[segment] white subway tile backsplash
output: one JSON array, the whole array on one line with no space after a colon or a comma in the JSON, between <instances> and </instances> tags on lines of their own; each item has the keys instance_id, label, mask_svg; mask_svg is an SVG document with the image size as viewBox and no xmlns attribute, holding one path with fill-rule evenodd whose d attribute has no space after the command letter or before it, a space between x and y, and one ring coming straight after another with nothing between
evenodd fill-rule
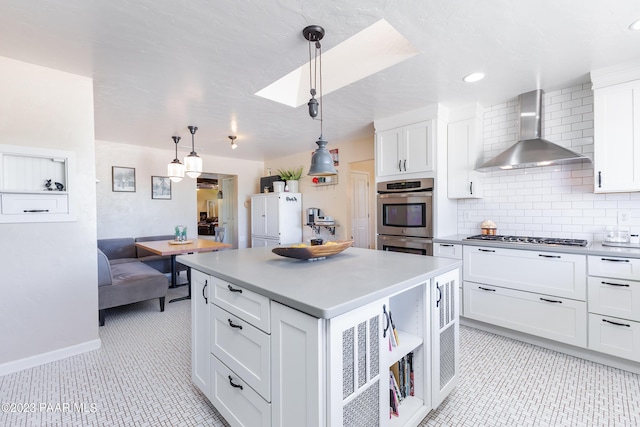
<instances>
[{"instance_id":1,"label":"white subway tile backsplash","mask_svg":"<svg viewBox=\"0 0 640 427\"><path fill-rule=\"evenodd\" d=\"M459 200L458 232L462 234L476 234L480 232L480 223L486 219L493 219L497 224L499 234L537 235L547 237L581 238L596 241L603 240L605 227L617 224L619 210L629 211L632 225L640 229L640 193L593 194L593 163L585 161L581 163L506 171L494 171L483 174L484 199ZM543 100L543 134L546 139L593 159L593 94L590 81L559 90L545 93ZM513 99L484 109L483 158L487 160L499 154L518 140L518 99ZM463 211L469 212L468 220L464 219Z\"/></svg>"}]
</instances>

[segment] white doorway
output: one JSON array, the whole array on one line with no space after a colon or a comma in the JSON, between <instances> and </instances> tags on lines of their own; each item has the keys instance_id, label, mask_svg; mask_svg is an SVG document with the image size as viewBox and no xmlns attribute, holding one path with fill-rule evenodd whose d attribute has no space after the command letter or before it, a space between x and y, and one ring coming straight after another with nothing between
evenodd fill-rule
<instances>
[{"instance_id":1,"label":"white doorway","mask_svg":"<svg viewBox=\"0 0 640 427\"><path fill-rule=\"evenodd\" d=\"M354 242L353 246L367 249L371 248L371 226L370 203L370 173L356 170L350 171L351 196L351 235Z\"/></svg>"},{"instance_id":2,"label":"white doorway","mask_svg":"<svg viewBox=\"0 0 640 427\"><path fill-rule=\"evenodd\" d=\"M215 228L220 227L224 227L224 243L231 244L233 248L237 248L238 237L237 222L237 184L236 176L211 173L203 173L197 180L197 192L198 238L212 240L216 239L215 232Z\"/></svg>"}]
</instances>

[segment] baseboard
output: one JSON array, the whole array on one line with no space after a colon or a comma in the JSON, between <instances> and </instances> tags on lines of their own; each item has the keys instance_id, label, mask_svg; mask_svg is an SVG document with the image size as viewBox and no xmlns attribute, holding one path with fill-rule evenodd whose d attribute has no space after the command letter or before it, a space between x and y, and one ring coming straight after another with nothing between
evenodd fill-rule
<instances>
[{"instance_id":1,"label":"baseboard","mask_svg":"<svg viewBox=\"0 0 640 427\"><path fill-rule=\"evenodd\" d=\"M5 375L63 359L90 351L96 350L101 347L101 339L96 339L72 346L67 347L36 355L14 361L4 363L0 365L0 376Z\"/></svg>"},{"instance_id":2,"label":"baseboard","mask_svg":"<svg viewBox=\"0 0 640 427\"><path fill-rule=\"evenodd\" d=\"M640 363L587 349L543 338L487 323L464 317L460 317L460 324L493 333L541 347L608 366L616 368L637 374L640 374Z\"/></svg>"}]
</instances>

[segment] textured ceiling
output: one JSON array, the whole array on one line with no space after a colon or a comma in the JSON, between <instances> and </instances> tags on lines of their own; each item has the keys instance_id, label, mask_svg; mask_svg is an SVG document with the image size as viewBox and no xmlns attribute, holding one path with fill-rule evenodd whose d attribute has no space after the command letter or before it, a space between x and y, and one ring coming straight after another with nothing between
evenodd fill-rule
<instances>
[{"instance_id":1,"label":"textured ceiling","mask_svg":"<svg viewBox=\"0 0 640 427\"><path fill-rule=\"evenodd\" d=\"M589 70L640 59L640 33L627 30L630 23L640 17L639 0L544 0L528 1L498 0L354 0L313 2L290 0L180 0L3 0L0 4L0 55L93 78L94 83L96 139L173 150L172 135L182 135L181 152L190 151L188 125L197 125L196 152L226 157L263 160L314 149L320 125L310 119L304 106L295 109L255 96L254 93L308 61L308 46L300 32L306 25L317 24L325 27L324 52L384 17L420 51L418 56L324 96L324 136L330 143L373 135L373 121L437 102L452 107L476 101L485 106L515 98L517 94L538 88L550 91L587 81ZM484 71L488 77L476 84L464 84L460 78L473 71ZM238 134L238 148L231 151L228 134Z\"/></svg>"}]
</instances>

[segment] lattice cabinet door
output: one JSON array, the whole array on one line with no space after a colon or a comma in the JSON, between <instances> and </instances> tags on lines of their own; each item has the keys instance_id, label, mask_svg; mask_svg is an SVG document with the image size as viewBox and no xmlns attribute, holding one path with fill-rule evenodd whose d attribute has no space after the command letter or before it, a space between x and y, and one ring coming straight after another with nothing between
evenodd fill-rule
<instances>
[{"instance_id":1,"label":"lattice cabinet door","mask_svg":"<svg viewBox=\"0 0 640 427\"><path fill-rule=\"evenodd\" d=\"M389 418L388 407L388 371L381 369L381 359L383 324L383 306L388 304L388 300L384 299L332 319L329 323L328 355L329 359L329 381L328 385L329 407L329 426L368 427L379 426L384 412Z\"/></svg>"},{"instance_id":2,"label":"lattice cabinet door","mask_svg":"<svg viewBox=\"0 0 640 427\"><path fill-rule=\"evenodd\" d=\"M432 340L431 344L432 356L432 408L436 409L458 383L459 355L459 319L458 312L459 308L458 291L460 277L459 268L433 278L431 293L431 332Z\"/></svg>"}]
</instances>

